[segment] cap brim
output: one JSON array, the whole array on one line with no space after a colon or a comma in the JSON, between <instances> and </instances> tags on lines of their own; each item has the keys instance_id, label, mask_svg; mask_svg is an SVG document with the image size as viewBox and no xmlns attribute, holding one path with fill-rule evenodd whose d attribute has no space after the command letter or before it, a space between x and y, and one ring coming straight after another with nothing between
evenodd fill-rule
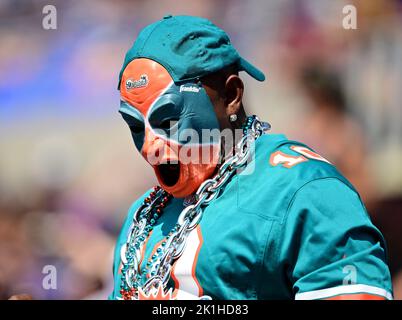
<instances>
[{"instance_id":1,"label":"cap brim","mask_svg":"<svg viewBox=\"0 0 402 320\"><path fill-rule=\"evenodd\" d=\"M263 72L258 69L253 65L246 60L240 57L239 64L239 69L246 72L252 77L259 81L264 81L266 78Z\"/></svg>"}]
</instances>

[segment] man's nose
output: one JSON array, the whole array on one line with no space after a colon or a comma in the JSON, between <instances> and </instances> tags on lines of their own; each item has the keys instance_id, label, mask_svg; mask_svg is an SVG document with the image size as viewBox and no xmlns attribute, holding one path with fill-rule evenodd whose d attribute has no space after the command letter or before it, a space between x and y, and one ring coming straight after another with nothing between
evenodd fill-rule
<instances>
[{"instance_id":1,"label":"man's nose","mask_svg":"<svg viewBox=\"0 0 402 320\"><path fill-rule=\"evenodd\" d=\"M143 156L146 160L148 162L152 165L158 165L161 161L163 158L164 153L166 145L166 142L162 139L153 133L151 129L147 128L145 130L144 144L142 150L142 154Z\"/></svg>"}]
</instances>

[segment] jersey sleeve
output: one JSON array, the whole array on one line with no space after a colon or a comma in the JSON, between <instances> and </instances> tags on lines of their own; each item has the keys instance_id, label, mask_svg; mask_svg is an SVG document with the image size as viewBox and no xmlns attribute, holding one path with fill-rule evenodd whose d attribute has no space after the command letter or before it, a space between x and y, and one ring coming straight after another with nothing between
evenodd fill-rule
<instances>
[{"instance_id":1,"label":"jersey sleeve","mask_svg":"<svg viewBox=\"0 0 402 320\"><path fill-rule=\"evenodd\" d=\"M287 275L290 281L295 299L392 299L392 287L389 269L387 265L386 248L385 240L380 232L372 223L358 194L342 181L336 178L323 178L308 182L295 193L288 207L281 248L281 258L288 262Z\"/></svg>"}]
</instances>

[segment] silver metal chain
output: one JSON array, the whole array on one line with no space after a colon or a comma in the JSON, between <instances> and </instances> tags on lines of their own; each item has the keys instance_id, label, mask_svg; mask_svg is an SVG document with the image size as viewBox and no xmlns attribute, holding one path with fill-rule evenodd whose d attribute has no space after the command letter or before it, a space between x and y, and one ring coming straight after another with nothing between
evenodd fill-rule
<instances>
[{"instance_id":1,"label":"silver metal chain","mask_svg":"<svg viewBox=\"0 0 402 320\"><path fill-rule=\"evenodd\" d=\"M202 219L204 208L210 204L219 194L219 192L231 178L237 170L244 169L251 156L254 151L254 142L266 131L270 129L270 124L261 121L254 115L250 125L241 139L236 145L234 151L234 155L228 158L220 167L216 175L212 178L205 180L200 186L195 194L195 202L189 205L183 209L178 218L176 226L171 235L167 240L164 246L159 246L162 253L157 260L153 262L149 269L151 276L141 287L143 293L148 295L156 290L160 290L161 285L165 292L171 275L171 272L174 262L178 260L184 251L190 232L196 228ZM146 218L139 219L140 213L144 214L143 210L151 211L152 203L148 206L139 208L134 215L134 222L128 238L127 245L122 247L121 258L123 263L127 264L126 253L130 243L133 243L135 239L144 235L146 226ZM135 249L133 254L134 258L132 263L128 267L125 278L128 285L132 288L132 281L140 271L142 246ZM160 191L156 196L154 202L163 195ZM138 297L138 291L133 297L134 299Z\"/></svg>"}]
</instances>

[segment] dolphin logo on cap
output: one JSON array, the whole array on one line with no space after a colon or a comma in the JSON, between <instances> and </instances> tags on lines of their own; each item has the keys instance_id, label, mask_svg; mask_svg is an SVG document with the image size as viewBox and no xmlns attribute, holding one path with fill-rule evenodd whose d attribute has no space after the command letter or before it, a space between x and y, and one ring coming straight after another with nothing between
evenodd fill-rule
<instances>
[{"instance_id":1,"label":"dolphin logo on cap","mask_svg":"<svg viewBox=\"0 0 402 320\"><path fill-rule=\"evenodd\" d=\"M148 84L148 77L146 74L142 74L139 80L128 79L126 82L126 89L128 90L138 88L146 87Z\"/></svg>"}]
</instances>

